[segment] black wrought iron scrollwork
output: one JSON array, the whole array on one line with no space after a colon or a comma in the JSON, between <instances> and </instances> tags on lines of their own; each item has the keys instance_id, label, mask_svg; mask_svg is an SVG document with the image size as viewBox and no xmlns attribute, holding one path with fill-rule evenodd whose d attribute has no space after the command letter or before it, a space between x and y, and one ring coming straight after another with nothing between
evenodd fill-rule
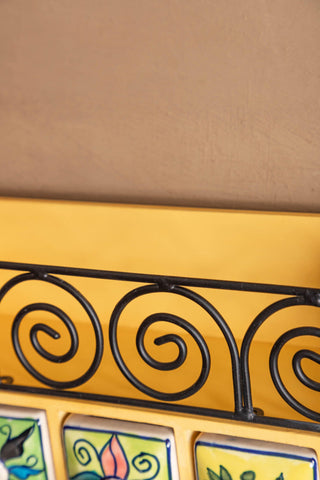
<instances>
[{"instance_id":1,"label":"black wrought iron scrollwork","mask_svg":"<svg viewBox=\"0 0 320 480\"><path fill-rule=\"evenodd\" d=\"M60 334L49 326L42 323L40 323L33 325L30 331L30 337L32 345L39 355L52 362L61 363L71 360L77 351L79 343L77 331L70 318L59 308L53 305L45 303L35 303L27 306L20 310L14 320L12 328L12 335L13 341L16 351L19 350L20 357L24 356L19 343L19 335L18 333L20 325L23 319L28 313L36 311L46 311L54 314L63 322L67 329L71 340L69 351L62 355L56 355L49 352L42 347L38 339L38 332L44 332L52 338L55 339L60 339Z\"/></svg>"},{"instance_id":2,"label":"black wrought iron scrollwork","mask_svg":"<svg viewBox=\"0 0 320 480\"><path fill-rule=\"evenodd\" d=\"M56 355L44 349L38 339L38 333L42 331L54 339L60 338L60 334L50 326L40 323L33 325L30 331L30 339L33 346L39 355L49 361L56 363L63 363L72 359L75 355L78 349L79 340L76 327L66 313L56 306L46 303L34 303L26 306L19 311L14 320L12 327L12 340L15 351L21 363L32 376L44 384L54 388L65 389L80 386L91 378L98 368L101 361L103 350L103 338L101 326L95 310L84 296L70 284L59 278L48 274L38 275L35 273L27 273L16 276L7 282L0 290L0 302L9 291L15 286L25 281L36 280L47 282L52 284L61 288L73 296L85 310L90 320L95 334L96 346L94 357L88 369L81 375L77 378L69 381L61 381L53 380L40 373L28 360L23 352L20 342L19 335L19 328L23 319L28 313L36 311L46 311L52 313L61 320L67 329L70 337L70 347L68 351L62 355Z\"/></svg>"},{"instance_id":3,"label":"black wrought iron scrollwork","mask_svg":"<svg viewBox=\"0 0 320 480\"><path fill-rule=\"evenodd\" d=\"M297 337L306 336L311 336L320 337L320 328L312 327L299 327L286 332L276 341L271 351L269 364L270 366L270 372L275 386L282 397L290 406L303 415L315 421L320 421L320 413L312 410L303 405L289 393L282 380L279 372L278 363L279 354L284 345L290 340ZM293 369L297 378L306 386L312 390L320 392L320 383L310 379L304 372L301 365L302 359L309 359L320 365L320 355L315 352L305 349L295 352L295 354L292 361Z\"/></svg>"},{"instance_id":4,"label":"black wrought iron scrollwork","mask_svg":"<svg viewBox=\"0 0 320 480\"><path fill-rule=\"evenodd\" d=\"M66 313L55 305L43 302L31 303L20 310L14 318L11 332L13 345L19 360L31 375L50 389L17 384L7 371L0 379L0 390L10 390L109 402L127 405L157 408L195 414L200 414L288 427L302 428L320 432L320 413L301 404L290 392L279 371L279 356L284 346L294 338L305 336L320 338L320 328L309 326L294 328L282 334L275 342L271 350L269 362L270 373L275 387L287 404L304 416L318 423L264 417L261 409L253 407L249 363L250 349L257 332L267 319L281 310L299 305L320 307L320 290L300 287L207 279L144 274L6 262L0 262L0 269L23 272L5 283L0 290L0 302L11 289L21 283L33 280L46 282L64 290L78 302L86 313L93 328L96 346L93 358L84 373L69 381L61 381L47 377L28 361L20 342L20 327L26 315L38 311L48 312L58 318L70 339L69 350L59 355L47 350L41 343L41 333L45 334L55 340L61 336L53 326L40 322L32 326L29 333L31 344L38 356L56 364L63 364L73 359L77 354L80 342L76 326ZM160 292L177 295L195 303L206 312L220 330L229 350L233 384L234 410L229 412L179 403L195 394L208 382L212 355L204 336L200 333L194 321L190 322L172 313L160 312L151 314L137 325L136 346L138 354L148 366L158 371L174 371L183 366L188 359L188 347L184 335L188 335L196 345L200 354L201 362L197 376L187 388L170 393L151 388L134 375L134 369L127 365L119 347L118 338L119 321L126 307L137 298ZM104 341L100 321L92 305L78 290L57 275L70 276L144 284L130 291L119 301L112 312L109 327L109 341L113 357L120 371L133 386L151 398L146 400L116 396L108 395L69 389L85 384L95 373L101 362L104 346ZM218 289L233 291L282 295L287 297L269 305L256 317L247 330L242 342L240 356L235 338L230 327L214 306L191 288ZM155 346L174 344L177 352L175 358L167 360L156 359L149 353L145 340L150 328L160 322L179 327L184 334L169 333L158 336L154 341ZM293 370L298 381L314 392L320 392L320 382L310 378L302 367L305 358L320 365L320 354L308 349L301 349L294 354L292 361ZM79 446L79 454L85 462L87 458Z\"/></svg>"},{"instance_id":5,"label":"black wrought iron scrollwork","mask_svg":"<svg viewBox=\"0 0 320 480\"><path fill-rule=\"evenodd\" d=\"M241 354L241 368L243 388L244 406L244 411L249 418L254 416L252 401L249 367L249 354L252 341L259 328L270 316L283 309L290 307L299 305L312 306L319 306L318 301L318 296L310 296L308 293L304 296L299 296L287 298L276 302L269 306L260 313L252 323L248 329L242 343ZM282 380L279 372L278 363L279 354L284 345L291 339L302 336L313 336L320 337L320 329L313 327L299 327L286 332L275 342L271 351L269 364L271 376L274 384L277 390L281 396L290 406L303 415L315 421L320 421L320 413L312 410L303 405L289 393ZM307 377L302 369L301 362L304 358L308 358L320 364L320 355L309 350L301 350L294 355L292 362L293 369L298 379L307 387L315 391L320 391L320 383L312 380Z\"/></svg>"},{"instance_id":6,"label":"black wrought iron scrollwork","mask_svg":"<svg viewBox=\"0 0 320 480\"><path fill-rule=\"evenodd\" d=\"M132 301L140 296L158 292L167 292L185 297L195 302L210 315L220 328L227 341L231 354L235 388L234 392L236 412L241 410L241 395L239 377L239 357L235 340L228 326L217 310L206 300L198 294L188 289L173 285L169 286L156 284L137 288L125 295L116 306L111 316L109 331L110 346L114 357L120 370L131 383L142 392L158 400L173 401L184 399L196 393L206 382L210 369L210 354L206 343L204 339L194 326L185 320L172 314L164 313L153 314L145 319L140 326L137 333L136 342L138 351L146 363L157 370L172 370L181 366L186 359L187 349L185 342L181 337L172 334L161 336L154 341L157 346L173 341L178 347L179 352L176 360L169 362L159 362L150 357L144 346L144 337L147 330L151 325L159 321L163 321L177 325L189 333L196 342L200 350L202 359L202 369L197 379L189 388L173 393L162 392L151 388L144 384L134 376L127 366L120 352L117 337L117 329L120 316L127 305Z\"/></svg>"},{"instance_id":7,"label":"black wrought iron scrollwork","mask_svg":"<svg viewBox=\"0 0 320 480\"><path fill-rule=\"evenodd\" d=\"M179 326L187 331L194 339L197 343L201 352L205 352L204 357L209 359L209 362L202 362L210 364L210 355L206 344L203 338L195 328L188 322L178 316L166 313L158 313L156 314L152 314L143 321L138 330L136 338L136 343L137 349L140 355L149 366L159 370L173 370L178 368L185 362L187 355L187 347L184 339L175 334L167 334L155 339L154 343L159 346L168 343L174 343L178 348L179 353L176 359L172 361L162 362L153 359L146 350L144 340L146 332L151 325L158 322L168 322ZM204 370L205 365L201 368Z\"/></svg>"}]
</instances>

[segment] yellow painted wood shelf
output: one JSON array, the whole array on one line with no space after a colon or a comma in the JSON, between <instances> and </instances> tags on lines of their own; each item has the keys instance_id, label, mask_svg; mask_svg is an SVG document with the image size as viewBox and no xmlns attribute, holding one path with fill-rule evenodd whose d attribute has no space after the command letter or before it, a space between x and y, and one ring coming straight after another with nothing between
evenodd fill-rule
<instances>
[{"instance_id":1,"label":"yellow painted wood shelf","mask_svg":"<svg viewBox=\"0 0 320 480\"><path fill-rule=\"evenodd\" d=\"M160 275L295 286L320 289L320 215L137 206L1 198L0 203L0 245L2 261ZM197 379L201 368L201 356L196 342L178 326L161 321L151 326L146 333L145 344L149 355L159 362L175 361L178 351L177 344L156 345L153 340L167 334L179 335L187 345L187 358L179 369L158 371L147 365L136 350L136 334L144 319L159 312L182 318L194 326L206 340L211 358L211 369L205 385L192 396L172 403L194 407L195 412L169 411L84 399L4 390L0 390L1 404L46 409L57 480L66 478L65 462L61 440L61 426L68 414L77 413L169 426L174 430L181 479L194 478L193 443L198 434L211 432L246 438L271 441L314 449L320 457L320 434L315 430L262 424L197 414L196 409L234 410L232 369L228 347L219 329L210 316L200 305L183 296L168 291L151 293L135 299L124 309L119 321L119 347L125 361L136 377L151 388L171 393L185 389ZM79 337L79 348L71 362L57 364L43 358L35 351L30 340L30 331L35 323L44 323L59 332L60 339L51 338L42 331L37 334L41 347L57 355L63 355L70 347L70 335L61 321L48 311L28 312L19 326L19 341L28 361L44 375L54 380L67 381L83 373L92 361L95 350L94 334L86 313L72 295L54 285L37 281L30 281L15 285L0 303L1 334L0 339L0 377L12 377L13 384L39 388L44 385L27 372L16 356L11 340L12 323L17 313L27 305L39 302L55 305L65 312L76 325ZM269 354L276 340L286 331L307 326L319 329L319 307L299 305L281 311L270 317L261 328L254 339L249 359L253 404L268 417L315 423L291 408L280 396L273 383L269 370ZM142 286L141 282L124 281L57 275L70 283L88 299L100 319L104 341L104 349L101 365L91 379L83 385L72 390L86 393L133 398L139 401L154 400L132 386L116 365L108 340L109 320L116 305L129 291ZM222 314L232 331L239 349L244 335L254 318L264 309L286 296L277 294L196 287L191 290L204 297ZM279 356L279 369L287 389L299 402L315 412L319 412L319 391L308 388L296 378L291 362L297 350L308 349L319 355L319 330L317 334L300 336L288 342ZM319 378L319 363L305 358L301 365L307 377L315 381ZM19 273L2 268L0 272L0 286Z\"/></svg>"}]
</instances>

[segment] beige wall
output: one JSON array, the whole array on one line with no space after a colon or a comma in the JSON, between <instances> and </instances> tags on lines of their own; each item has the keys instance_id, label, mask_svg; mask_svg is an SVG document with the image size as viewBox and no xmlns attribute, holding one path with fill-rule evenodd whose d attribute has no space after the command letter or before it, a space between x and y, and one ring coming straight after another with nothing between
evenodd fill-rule
<instances>
[{"instance_id":1,"label":"beige wall","mask_svg":"<svg viewBox=\"0 0 320 480\"><path fill-rule=\"evenodd\" d=\"M0 195L13 195L225 207L320 211L320 1L315 0L5 0L0 2L0 134L1 156Z\"/></svg>"}]
</instances>

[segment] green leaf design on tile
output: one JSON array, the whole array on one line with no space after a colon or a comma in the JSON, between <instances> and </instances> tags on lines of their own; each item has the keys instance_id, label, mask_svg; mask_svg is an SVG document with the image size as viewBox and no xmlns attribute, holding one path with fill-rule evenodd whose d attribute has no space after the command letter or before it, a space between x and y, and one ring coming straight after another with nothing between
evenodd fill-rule
<instances>
[{"instance_id":1,"label":"green leaf design on tile","mask_svg":"<svg viewBox=\"0 0 320 480\"><path fill-rule=\"evenodd\" d=\"M207 470L209 480L232 480L232 478L230 474L226 468L221 465L220 466L220 476L208 467ZM254 471L248 470L249 471L244 471L240 476L240 480L255 480L256 478L256 474ZM285 480L282 472L279 477L278 476L276 480Z\"/></svg>"},{"instance_id":2,"label":"green leaf design on tile","mask_svg":"<svg viewBox=\"0 0 320 480\"><path fill-rule=\"evenodd\" d=\"M217 475L214 471L209 468L207 468L209 479L210 480L232 480L232 478L230 474L226 468L221 465L220 466L220 475Z\"/></svg>"},{"instance_id":3,"label":"green leaf design on tile","mask_svg":"<svg viewBox=\"0 0 320 480\"><path fill-rule=\"evenodd\" d=\"M240 477L241 479L242 480L255 480L256 475L255 472L251 471L246 471L242 473Z\"/></svg>"},{"instance_id":4,"label":"green leaf design on tile","mask_svg":"<svg viewBox=\"0 0 320 480\"><path fill-rule=\"evenodd\" d=\"M228 471L221 465L220 466L220 476L221 480L232 480L232 478Z\"/></svg>"},{"instance_id":5,"label":"green leaf design on tile","mask_svg":"<svg viewBox=\"0 0 320 480\"><path fill-rule=\"evenodd\" d=\"M207 468L207 469L209 480L220 480L220 478L214 471L209 468Z\"/></svg>"}]
</instances>

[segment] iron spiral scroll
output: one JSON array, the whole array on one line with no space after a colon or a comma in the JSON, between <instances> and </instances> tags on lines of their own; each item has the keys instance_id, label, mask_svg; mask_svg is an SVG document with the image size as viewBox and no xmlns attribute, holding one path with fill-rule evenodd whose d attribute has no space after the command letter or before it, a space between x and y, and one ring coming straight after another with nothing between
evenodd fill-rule
<instances>
[{"instance_id":1,"label":"iron spiral scroll","mask_svg":"<svg viewBox=\"0 0 320 480\"><path fill-rule=\"evenodd\" d=\"M67 292L79 303L86 313L95 336L95 351L92 361L83 373L68 381L48 378L29 362L22 349L19 338L19 329L26 315L36 311L43 311L55 315L64 325L70 340L68 351L60 355L47 351L41 344L37 334L42 332L54 339L59 338L60 333L46 323L39 322L32 326L29 333L31 345L41 358L56 364L63 364L73 359L78 351L79 341L76 323L59 307L45 302L31 303L20 310L13 320L11 333L13 346L19 360L26 370L46 387L31 387L26 385L6 384L4 379L9 378L10 372L3 372L9 377L0 377L0 389L84 399L184 412L252 422L313 430L320 433L320 413L303 405L293 396L281 375L279 368L279 356L284 346L294 338L308 336L320 338L320 330L318 326L297 327L283 333L272 345L269 361L270 374L276 390L289 406L313 422L260 417L253 405L249 361L251 347L261 326L280 310L297 306L320 307L320 289L229 281L105 271L76 268L0 262L0 269L20 272L0 288L0 303L9 291L19 284L33 280L48 283ZM191 323L177 315L161 311L150 315L143 319L137 319L135 344L142 361L155 371L177 371L188 359L188 348L183 336L170 332L170 326L177 326L194 341L201 357L201 365L195 381L185 388L170 393L152 388L136 377L122 355L118 340L118 332L121 318L127 306L137 298L160 292L181 297L197 305L208 314L212 322L219 328L228 348L232 370L234 410L228 411L187 405L186 400L201 390L203 386L210 382L210 372L215 360L204 336L199 332L195 321ZM239 350L232 330L221 314L208 300L192 288L211 289L279 295L281 299L262 310L248 327ZM142 285L131 290L118 301L111 314L109 324L102 329L101 323L91 303L70 283L59 276L91 278L121 282L131 282ZM121 374L138 390L147 396L147 400L136 399L83 391L81 387L99 372L99 368L103 359L106 337L114 360ZM174 359L159 361L151 356L145 344L146 335L150 328L160 322L166 322L168 333L160 336L153 341L157 347L170 343L176 345L177 353ZM298 381L311 391L320 393L320 382L308 377L304 369L304 359L320 364L320 355L315 351L303 349L293 354L292 369Z\"/></svg>"},{"instance_id":2,"label":"iron spiral scroll","mask_svg":"<svg viewBox=\"0 0 320 480\"><path fill-rule=\"evenodd\" d=\"M287 308L297 306L309 306L320 307L320 293L312 294L307 290L304 295L301 295L282 299L270 305L261 312L250 325L243 339L241 350L241 368L244 397L244 410L249 416L253 414L253 410L251 390L251 384L249 368L249 355L252 342L257 332L260 328L271 316L280 311ZM290 393L281 377L279 369L279 356L283 347L292 339L305 336L320 338L320 328L306 326L294 328L282 334L275 342L272 347L269 359L269 366L270 374L276 389L285 402L302 415L316 422L320 422L320 412L315 411L307 407L301 403ZM320 383L311 379L305 374L301 363L303 359L308 359L320 365L320 355L308 349L304 349L295 353L292 360L292 367L297 379L308 388L313 391L320 392Z\"/></svg>"},{"instance_id":3,"label":"iron spiral scroll","mask_svg":"<svg viewBox=\"0 0 320 480\"><path fill-rule=\"evenodd\" d=\"M116 363L123 374L135 387L144 393L156 399L171 402L187 398L199 391L207 380L210 370L211 360L208 347L203 337L193 325L180 317L167 313L158 313L148 316L141 324L136 335L136 347L142 359L150 366L158 370L173 370L178 368L185 362L187 355L187 348L184 340L177 335L169 334L159 337L155 341L156 346L171 342L177 345L179 352L177 358L170 362L160 362L153 359L146 350L144 343L144 339L147 329L154 323L161 321L177 325L189 333L197 344L201 353L202 361L201 371L196 381L189 388L173 393L162 392L151 388L144 384L133 375L124 361L119 349L117 334L118 323L122 312L129 303L140 296L158 292L165 292L176 295L182 296L196 303L208 313L220 329L227 342L231 358L234 384L234 403L236 412L241 412L241 397L239 369L239 357L235 339L227 324L218 311L204 298L193 291L180 286L166 284L164 285L155 284L136 288L124 296L116 306L111 316L109 331L110 346Z\"/></svg>"},{"instance_id":4,"label":"iron spiral scroll","mask_svg":"<svg viewBox=\"0 0 320 480\"><path fill-rule=\"evenodd\" d=\"M94 357L89 367L83 374L76 378L69 381L59 381L51 379L41 373L29 362L24 353L21 346L19 336L19 328L24 318L28 313L38 311L45 311L53 314L60 319L65 326L70 336L70 346L67 352L61 355L57 355L47 351L43 348L38 339L38 333L42 331L54 339L60 338L60 334L55 330L49 326L43 323L38 323L32 326L30 333L30 337L31 343L36 352L43 358L51 362L60 364L70 361L75 355L78 349L79 342L77 330L74 324L67 314L55 305L41 302L30 304L21 309L17 314L13 322L12 329L12 343L17 356L19 360L26 370L35 378L42 383L50 387L58 389L67 389L77 387L88 381L96 372L100 364L103 351L103 339L101 326L97 315L88 300L76 289L72 285L57 277L47 274L34 273L30 272L16 276L7 282L0 290L0 302L10 290L19 284L27 281L34 280L46 282L61 288L73 296L80 304L86 312L94 330L96 345Z\"/></svg>"}]
</instances>

